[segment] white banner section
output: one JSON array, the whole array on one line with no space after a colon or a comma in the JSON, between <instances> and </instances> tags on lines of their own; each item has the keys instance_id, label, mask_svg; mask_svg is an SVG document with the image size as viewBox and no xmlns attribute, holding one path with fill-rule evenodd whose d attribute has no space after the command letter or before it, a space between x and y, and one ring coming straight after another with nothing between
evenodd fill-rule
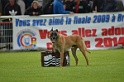
<instances>
[{"instance_id":1,"label":"white banner section","mask_svg":"<svg viewBox=\"0 0 124 82\"><path fill-rule=\"evenodd\" d=\"M53 26L54 29L58 29L60 34L62 34L66 36L68 35L77 34L82 37L84 38L87 48L92 50L95 49L104 49L117 48L124 47L124 12L116 12L114 13L96 13L82 14L64 15L52 15L34 16L17 16L13 17L13 49L16 50L33 50L37 49L50 50L52 49L52 44L49 38L49 32Z\"/></svg>"}]
</instances>

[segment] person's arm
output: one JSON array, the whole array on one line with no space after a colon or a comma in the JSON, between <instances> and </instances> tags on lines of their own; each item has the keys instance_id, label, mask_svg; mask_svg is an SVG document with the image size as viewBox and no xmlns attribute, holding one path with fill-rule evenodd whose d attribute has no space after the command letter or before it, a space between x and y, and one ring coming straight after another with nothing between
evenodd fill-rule
<instances>
[{"instance_id":1,"label":"person's arm","mask_svg":"<svg viewBox=\"0 0 124 82\"><path fill-rule=\"evenodd\" d=\"M25 9L26 7L24 2L23 1L20 5L19 4L18 2L18 6L19 5L21 9L21 14L24 15Z\"/></svg>"},{"instance_id":2,"label":"person's arm","mask_svg":"<svg viewBox=\"0 0 124 82\"><path fill-rule=\"evenodd\" d=\"M97 4L97 0L94 0L93 3L93 12L97 11L96 8Z\"/></svg>"},{"instance_id":3,"label":"person's arm","mask_svg":"<svg viewBox=\"0 0 124 82\"><path fill-rule=\"evenodd\" d=\"M60 14L70 14L70 11L65 11L64 6L62 5L56 4L57 6L55 7L59 7L57 9Z\"/></svg>"},{"instance_id":4,"label":"person's arm","mask_svg":"<svg viewBox=\"0 0 124 82\"><path fill-rule=\"evenodd\" d=\"M31 7L30 7L27 9L26 10L24 14L25 15L32 15L34 13L32 12L31 11Z\"/></svg>"}]
</instances>

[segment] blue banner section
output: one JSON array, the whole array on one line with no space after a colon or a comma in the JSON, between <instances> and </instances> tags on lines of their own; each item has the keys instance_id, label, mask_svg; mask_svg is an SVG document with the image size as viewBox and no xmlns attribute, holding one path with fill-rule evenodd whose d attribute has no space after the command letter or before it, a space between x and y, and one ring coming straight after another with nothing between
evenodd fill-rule
<instances>
[{"instance_id":1,"label":"blue banner section","mask_svg":"<svg viewBox=\"0 0 124 82\"><path fill-rule=\"evenodd\" d=\"M72 16L61 16L57 17L59 16L55 17L56 16L49 18L43 18L41 17L37 19L26 19L28 18L24 19L18 18L15 20L15 24L17 24L14 26L18 27L33 26L45 26L49 25L47 26L58 25L62 25L67 24L65 25L78 24L92 24L101 23L105 23L114 22L112 23L117 22L124 22L124 13L108 13L106 14L102 13L100 14L86 14L88 15L84 14L80 14L76 15L76 14Z\"/></svg>"}]
</instances>

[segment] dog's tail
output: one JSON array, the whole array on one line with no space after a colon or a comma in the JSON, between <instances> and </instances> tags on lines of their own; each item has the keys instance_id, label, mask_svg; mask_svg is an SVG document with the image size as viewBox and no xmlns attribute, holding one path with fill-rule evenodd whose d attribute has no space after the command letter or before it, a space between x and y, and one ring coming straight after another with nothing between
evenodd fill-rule
<instances>
[{"instance_id":1,"label":"dog's tail","mask_svg":"<svg viewBox=\"0 0 124 82\"><path fill-rule=\"evenodd\" d=\"M91 53L87 48L85 43L84 40L82 40L83 42L84 47L86 52L90 53L91 55Z\"/></svg>"},{"instance_id":2,"label":"dog's tail","mask_svg":"<svg viewBox=\"0 0 124 82\"><path fill-rule=\"evenodd\" d=\"M91 55L91 52L85 47L86 52L90 53Z\"/></svg>"}]
</instances>

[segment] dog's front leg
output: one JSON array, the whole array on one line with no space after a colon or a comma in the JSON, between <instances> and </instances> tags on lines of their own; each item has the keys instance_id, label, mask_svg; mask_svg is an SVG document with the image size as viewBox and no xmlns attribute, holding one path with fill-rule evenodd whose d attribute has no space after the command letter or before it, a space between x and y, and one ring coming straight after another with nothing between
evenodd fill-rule
<instances>
[{"instance_id":1,"label":"dog's front leg","mask_svg":"<svg viewBox=\"0 0 124 82\"><path fill-rule=\"evenodd\" d=\"M62 67L63 66L64 56L64 49L61 49L60 54L60 66Z\"/></svg>"},{"instance_id":2,"label":"dog's front leg","mask_svg":"<svg viewBox=\"0 0 124 82\"><path fill-rule=\"evenodd\" d=\"M56 48L54 43L53 45L53 49L51 50L55 53L56 52Z\"/></svg>"}]
</instances>

